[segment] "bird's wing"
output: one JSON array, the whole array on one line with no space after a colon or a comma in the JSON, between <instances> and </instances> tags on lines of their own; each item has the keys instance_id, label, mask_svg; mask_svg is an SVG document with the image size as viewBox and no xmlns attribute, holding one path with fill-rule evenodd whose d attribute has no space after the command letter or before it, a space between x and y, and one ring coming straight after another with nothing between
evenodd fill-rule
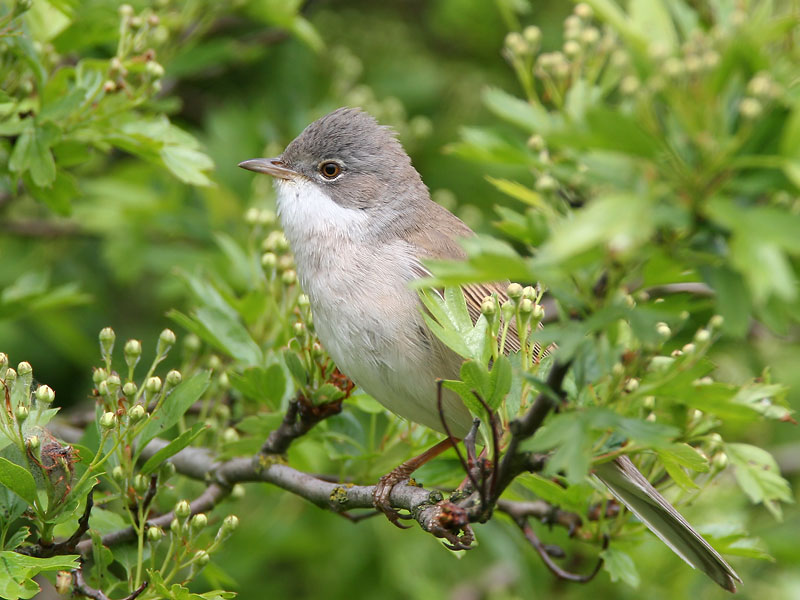
<instances>
[{"instance_id":1,"label":"bird's wing","mask_svg":"<svg viewBox=\"0 0 800 600\"><path fill-rule=\"evenodd\" d=\"M736 592L735 581L742 582L738 575L724 559L649 482L635 466L627 456L621 456L613 461L597 465L594 470L596 476L607 486L614 496L630 510L659 538L689 565L702 571L729 592Z\"/></svg>"},{"instance_id":2,"label":"bird's wing","mask_svg":"<svg viewBox=\"0 0 800 600\"><path fill-rule=\"evenodd\" d=\"M429 222L410 227L405 236L407 240L420 251L420 259L464 260L468 256L457 240L476 235L469 227L447 210L435 203L431 202L434 207L428 214ZM509 281L502 282L472 283L461 285L468 311L474 323L481 314L481 305L484 299L493 295L497 296L498 306L503 304L508 298L506 291ZM509 325L505 346L506 352L515 352L520 350L516 324L512 319ZM416 269L420 277L431 276L430 271L420 262ZM436 223L436 227L431 227L431 221Z\"/></svg>"}]
</instances>

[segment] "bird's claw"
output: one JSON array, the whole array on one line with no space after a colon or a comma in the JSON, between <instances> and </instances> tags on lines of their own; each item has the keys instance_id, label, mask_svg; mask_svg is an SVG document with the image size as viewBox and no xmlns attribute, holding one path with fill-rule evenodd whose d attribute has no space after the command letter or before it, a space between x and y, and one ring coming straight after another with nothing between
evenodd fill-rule
<instances>
[{"instance_id":1,"label":"bird's claw","mask_svg":"<svg viewBox=\"0 0 800 600\"><path fill-rule=\"evenodd\" d=\"M393 471L381 477L376 486L373 495L373 504L376 509L384 514L391 523L401 529L407 529L411 527L398 522L401 520L408 520L412 519L412 515L401 514L391 506L390 499L391 492L394 486L408 478Z\"/></svg>"}]
</instances>

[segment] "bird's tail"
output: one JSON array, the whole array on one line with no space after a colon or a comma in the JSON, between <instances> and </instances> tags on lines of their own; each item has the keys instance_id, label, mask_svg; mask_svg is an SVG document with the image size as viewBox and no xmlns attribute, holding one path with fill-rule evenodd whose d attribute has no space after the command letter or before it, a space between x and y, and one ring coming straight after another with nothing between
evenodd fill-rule
<instances>
[{"instance_id":1,"label":"bird's tail","mask_svg":"<svg viewBox=\"0 0 800 600\"><path fill-rule=\"evenodd\" d=\"M735 581L742 582L735 571L722 557L649 482L625 455L610 462L595 466L595 475L607 486L614 496L632 512L658 537L689 565L702 571L729 592L736 592Z\"/></svg>"}]
</instances>

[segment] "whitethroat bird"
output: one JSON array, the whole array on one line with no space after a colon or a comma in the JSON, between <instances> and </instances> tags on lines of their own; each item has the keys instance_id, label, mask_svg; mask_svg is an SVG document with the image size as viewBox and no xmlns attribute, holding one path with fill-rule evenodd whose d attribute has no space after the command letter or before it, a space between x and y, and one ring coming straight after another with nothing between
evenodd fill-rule
<instances>
[{"instance_id":1,"label":"whitethroat bird","mask_svg":"<svg viewBox=\"0 0 800 600\"><path fill-rule=\"evenodd\" d=\"M437 379L457 379L463 359L440 342L425 325L417 292L409 288L409 281L429 275L424 259L464 259L466 255L458 240L475 234L461 220L435 202L392 130L359 109L341 108L310 124L278 157L241 161L239 167L275 177L279 218L293 252L300 284L309 298L318 337L340 370L391 412L444 433L437 402ZM595 473L617 498L688 564L705 572L726 590L735 591L734 580L741 580L732 568L649 483L627 457L596 466ZM391 487L409 475L416 467L450 447L448 439L384 477L376 489L375 504L396 523L397 516L388 503ZM453 436L463 438L471 428L473 418L456 394L447 391L442 399L444 417ZM473 284L462 286L470 314L477 320L482 300L496 293L501 303L507 298L502 284Z\"/></svg>"}]
</instances>

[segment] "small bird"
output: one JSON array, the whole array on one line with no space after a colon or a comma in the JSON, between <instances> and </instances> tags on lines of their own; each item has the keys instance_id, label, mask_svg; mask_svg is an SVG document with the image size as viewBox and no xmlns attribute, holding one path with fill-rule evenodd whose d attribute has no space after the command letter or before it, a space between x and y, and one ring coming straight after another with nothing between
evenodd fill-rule
<instances>
[{"instance_id":1,"label":"small bird","mask_svg":"<svg viewBox=\"0 0 800 600\"><path fill-rule=\"evenodd\" d=\"M429 275L424 259L466 259L459 239L474 235L471 229L446 209L432 201L428 190L393 131L359 108L340 108L312 123L277 158L245 160L239 167L275 177L279 218L295 257L299 282L309 298L318 337L340 370L391 412L444 433L437 405L437 379L457 379L463 359L440 342L425 325L417 293L408 287L410 281ZM619 499L688 564L705 572L724 588L735 592L734 580L741 581L731 567L648 482L627 457L599 465L594 472ZM387 503L391 486L408 476L417 466L451 446L448 439L384 477L376 493L376 506L393 517ZM461 439L470 431L472 417L457 395L449 391L442 397L444 417L453 436ZM496 293L502 303L507 297L502 284L471 284L462 286L470 315L477 320L482 300Z\"/></svg>"}]
</instances>

